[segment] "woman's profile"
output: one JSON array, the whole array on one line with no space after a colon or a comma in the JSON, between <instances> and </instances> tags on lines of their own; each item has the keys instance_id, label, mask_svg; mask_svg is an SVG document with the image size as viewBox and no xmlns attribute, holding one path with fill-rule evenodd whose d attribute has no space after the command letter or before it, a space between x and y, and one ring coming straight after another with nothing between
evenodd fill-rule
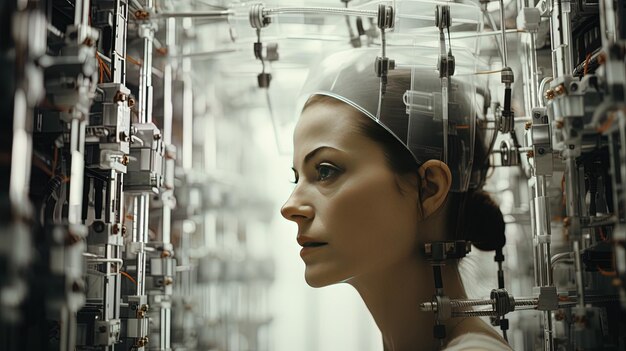
<instances>
[{"instance_id":1,"label":"woman's profile","mask_svg":"<svg viewBox=\"0 0 626 351\"><path fill-rule=\"evenodd\" d=\"M487 154L479 133L474 137L474 111L471 97L463 83L450 80L447 119L441 105L441 80L435 70L395 69L383 84L372 67L377 53L370 50L354 50L346 53L336 54L322 62L307 84L304 105L294 133L294 158L295 188L281 210L282 216L298 225L297 241L302 246L301 257L305 264L305 279L311 287L321 287L342 282L352 285L361 296L382 334L384 350L438 350L441 342L432 336L434 319L432 314L420 311L419 304L431 300L435 290L432 267L423 254L424 243L451 240L466 240L485 250L500 249L504 244L504 223L499 209L481 189L488 165ZM443 347L449 350L498 350L509 349L503 338L490 326L478 318L453 318L444 321L447 332ZM452 298L464 298L466 294L455 261L443 265L442 274L446 294Z\"/></svg>"}]
</instances>

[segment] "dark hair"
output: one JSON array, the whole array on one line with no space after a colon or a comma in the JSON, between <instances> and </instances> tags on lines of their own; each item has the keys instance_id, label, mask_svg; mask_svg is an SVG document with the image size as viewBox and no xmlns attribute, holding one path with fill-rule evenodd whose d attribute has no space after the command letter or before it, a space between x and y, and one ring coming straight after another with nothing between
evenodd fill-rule
<instances>
[{"instance_id":1,"label":"dark hair","mask_svg":"<svg viewBox=\"0 0 626 351\"><path fill-rule=\"evenodd\" d=\"M484 184L485 171L490 167L488 152L483 141L484 137L477 127L475 140L473 160L473 169L480 172L481 178L479 182L480 187L461 193L449 193L448 198L450 215L457 215L455 234L445 239L452 240L469 240L478 249L486 251L501 249L505 243L505 225L503 216L498 206L488 193L479 188ZM398 175L417 174L420 165L406 147L388 131L366 115L355 109L363 118L359 118L358 132L367 137L381 146L389 167ZM303 110L316 103L335 103L342 104L344 103L332 97L323 95L314 95L306 103ZM388 89L387 97L391 94ZM404 110L402 105L402 114Z\"/></svg>"}]
</instances>

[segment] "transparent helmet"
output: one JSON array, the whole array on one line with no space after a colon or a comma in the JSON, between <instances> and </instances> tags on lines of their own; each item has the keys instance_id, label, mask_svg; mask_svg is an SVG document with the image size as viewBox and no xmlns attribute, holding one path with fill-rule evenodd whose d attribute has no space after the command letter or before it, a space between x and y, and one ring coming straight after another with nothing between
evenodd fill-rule
<instances>
[{"instance_id":1,"label":"transparent helmet","mask_svg":"<svg viewBox=\"0 0 626 351\"><path fill-rule=\"evenodd\" d=\"M441 79L431 49L421 52L417 49L403 50L387 50L389 58L394 60L395 68L389 71L385 84L375 71L374 64L381 51L375 48L349 50L331 54L321 61L309 74L298 103L297 111L301 111L307 100L314 95L323 95L335 98L353 107L376 122L394 136L410 151L418 165L432 159L441 160L447 164L452 174L452 182L451 191L462 192L469 188L472 177L472 163L473 159L476 115L475 100L476 88L470 81L471 75Z\"/></svg>"}]
</instances>

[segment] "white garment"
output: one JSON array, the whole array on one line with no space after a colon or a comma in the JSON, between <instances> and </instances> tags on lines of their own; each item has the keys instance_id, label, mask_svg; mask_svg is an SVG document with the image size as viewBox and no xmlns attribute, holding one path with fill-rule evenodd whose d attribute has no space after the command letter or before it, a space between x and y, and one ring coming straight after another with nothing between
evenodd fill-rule
<instances>
[{"instance_id":1,"label":"white garment","mask_svg":"<svg viewBox=\"0 0 626 351\"><path fill-rule=\"evenodd\" d=\"M493 351L512 350L510 346L492 337L478 333L468 333L461 335L450 341L444 351L461 351L466 350L479 351Z\"/></svg>"}]
</instances>

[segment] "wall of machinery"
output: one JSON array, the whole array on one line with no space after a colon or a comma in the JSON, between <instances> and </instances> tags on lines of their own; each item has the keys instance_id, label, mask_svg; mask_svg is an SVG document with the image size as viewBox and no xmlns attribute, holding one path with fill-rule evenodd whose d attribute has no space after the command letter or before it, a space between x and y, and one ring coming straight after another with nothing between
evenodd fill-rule
<instances>
[{"instance_id":1,"label":"wall of machinery","mask_svg":"<svg viewBox=\"0 0 626 351\"><path fill-rule=\"evenodd\" d=\"M0 108L5 117L0 139L0 350L271 350L272 320L278 308L269 302L276 269L269 242L283 238L272 233L277 200L262 173L268 143L280 153L288 153L298 90L318 53L368 46L382 50L372 67L381 78L394 68L394 58L387 48L416 46L433 49L428 58L443 78L465 76L478 84L480 126L491 138L493 168L488 187L497 194L507 221L507 247L495 256L494 287L472 300L449 300L443 293L421 305L425 313L435 313L437 320L462 316L483 316L504 333L515 350L624 350L626 346L626 20L625 0L512 0L459 2L330 0L318 3L285 1L268 4L234 1L122 0L5 0L0 3Z\"/></svg>"}]
</instances>

